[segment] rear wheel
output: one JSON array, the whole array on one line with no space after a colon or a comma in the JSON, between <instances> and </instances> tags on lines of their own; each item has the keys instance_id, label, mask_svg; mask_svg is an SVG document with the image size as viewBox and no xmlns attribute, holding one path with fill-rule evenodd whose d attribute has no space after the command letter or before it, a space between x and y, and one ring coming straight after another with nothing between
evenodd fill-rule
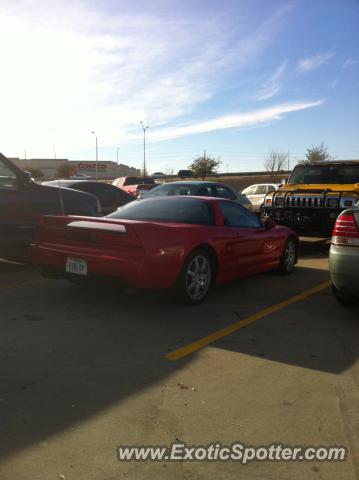
<instances>
[{"instance_id":1,"label":"rear wheel","mask_svg":"<svg viewBox=\"0 0 359 480\"><path fill-rule=\"evenodd\" d=\"M197 249L190 254L187 259L176 282L175 289L175 296L181 303L194 305L200 303L204 300L208 293L212 284L214 271L212 258L208 252L204 249Z\"/></svg>"},{"instance_id":2,"label":"rear wheel","mask_svg":"<svg viewBox=\"0 0 359 480\"><path fill-rule=\"evenodd\" d=\"M284 275L292 273L294 269L297 259L298 252L298 248L297 241L293 237L289 237L287 241L284 248L279 268L279 272Z\"/></svg>"}]
</instances>

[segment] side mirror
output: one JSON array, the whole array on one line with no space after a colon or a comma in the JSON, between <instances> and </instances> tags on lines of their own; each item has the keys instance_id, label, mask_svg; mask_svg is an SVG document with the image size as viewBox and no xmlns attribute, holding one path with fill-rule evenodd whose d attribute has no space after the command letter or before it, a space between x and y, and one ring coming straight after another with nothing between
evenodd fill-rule
<instances>
[{"instance_id":1,"label":"side mirror","mask_svg":"<svg viewBox=\"0 0 359 480\"><path fill-rule=\"evenodd\" d=\"M266 230L269 230L275 228L277 225L275 221L271 219L266 219L264 223L264 226Z\"/></svg>"}]
</instances>

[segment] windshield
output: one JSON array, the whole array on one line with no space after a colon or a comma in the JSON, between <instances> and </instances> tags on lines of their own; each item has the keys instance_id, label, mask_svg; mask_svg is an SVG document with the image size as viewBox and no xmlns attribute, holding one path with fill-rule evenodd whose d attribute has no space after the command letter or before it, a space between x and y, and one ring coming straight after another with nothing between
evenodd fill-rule
<instances>
[{"instance_id":1,"label":"windshield","mask_svg":"<svg viewBox=\"0 0 359 480\"><path fill-rule=\"evenodd\" d=\"M13 188L16 184L16 177L15 173L11 170L0 160L0 187L9 188L7 187Z\"/></svg>"},{"instance_id":2,"label":"windshield","mask_svg":"<svg viewBox=\"0 0 359 480\"><path fill-rule=\"evenodd\" d=\"M212 209L210 205L202 200L181 198L172 198L168 199L154 198L146 201L135 201L120 208L115 212L107 216L107 218L138 220L153 221L181 223L198 224L209 225L214 224L214 219Z\"/></svg>"},{"instance_id":3,"label":"windshield","mask_svg":"<svg viewBox=\"0 0 359 480\"><path fill-rule=\"evenodd\" d=\"M315 184L352 184L359 183L359 163L351 165L347 164L340 165L336 164L330 165L302 165L296 166L291 175L288 183Z\"/></svg>"}]
</instances>

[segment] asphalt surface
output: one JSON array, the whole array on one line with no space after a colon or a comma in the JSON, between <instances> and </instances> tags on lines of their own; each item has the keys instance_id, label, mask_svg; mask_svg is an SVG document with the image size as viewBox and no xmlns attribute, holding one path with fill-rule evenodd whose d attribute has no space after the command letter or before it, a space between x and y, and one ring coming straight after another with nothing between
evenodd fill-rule
<instances>
[{"instance_id":1,"label":"asphalt surface","mask_svg":"<svg viewBox=\"0 0 359 480\"><path fill-rule=\"evenodd\" d=\"M295 273L288 277L267 273L220 287L199 307L182 307L175 304L163 293L139 292L126 295L104 284L84 291L65 281L43 280L33 267L0 261L0 480L61 480L174 479L244 479L263 480L342 479L349 480L359 478L359 308L343 309L324 286L315 294L302 297L266 315L268 309L328 281L328 247L320 242L305 242ZM118 462L115 448L120 445L169 445L177 439L191 445L206 445L217 441L224 445L236 442L257 446L278 443L296 446L344 445L350 453L345 462L254 462L245 466L235 462ZM240 324L237 330L175 360L170 359L171 353L233 324ZM246 320L261 310L263 315L245 327Z\"/></svg>"}]
</instances>

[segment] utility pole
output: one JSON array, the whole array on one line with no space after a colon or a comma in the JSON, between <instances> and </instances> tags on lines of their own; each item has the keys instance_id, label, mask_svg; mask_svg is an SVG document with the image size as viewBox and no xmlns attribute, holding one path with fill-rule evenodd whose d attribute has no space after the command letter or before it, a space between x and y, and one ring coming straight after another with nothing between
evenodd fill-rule
<instances>
[{"instance_id":1,"label":"utility pole","mask_svg":"<svg viewBox=\"0 0 359 480\"><path fill-rule=\"evenodd\" d=\"M93 130L92 133L94 136L95 134L95 142L96 156L96 160L95 167L96 171L95 176L96 180L98 180L98 139L96 134Z\"/></svg>"},{"instance_id":2,"label":"utility pole","mask_svg":"<svg viewBox=\"0 0 359 480\"><path fill-rule=\"evenodd\" d=\"M51 135L52 137L53 149L54 159L56 160L57 157L56 152L56 146L55 141L54 128L50 128Z\"/></svg>"},{"instance_id":3,"label":"utility pole","mask_svg":"<svg viewBox=\"0 0 359 480\"><path fill-rule=\"evenodd\" d=\"M146 128L141 120L140 123L142 127L144 136L143 141L143 176L146 176L146 130L150 127L146 126Z\"/></svg>"},{"instance_id":4,"label":"utility pole","mask_svg":"<svg viewBox=\"0 0 359 480\"><path fill-rule=\"evenodd\" d=\"M116 154L117 166L119 163L118 153L119 151L119 147L117 147Z\"/></svg>"}]
</instances>

